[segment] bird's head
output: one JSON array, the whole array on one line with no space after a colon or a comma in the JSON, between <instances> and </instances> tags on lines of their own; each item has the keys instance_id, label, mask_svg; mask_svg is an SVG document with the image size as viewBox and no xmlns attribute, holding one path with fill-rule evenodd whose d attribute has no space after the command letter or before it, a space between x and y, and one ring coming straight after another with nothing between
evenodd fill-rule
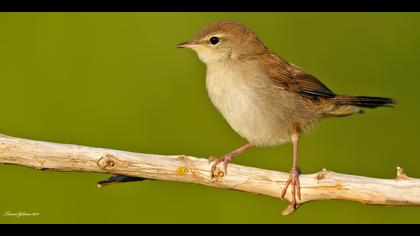
<instances>
[{"instance_id":1,"label":"bird's head","mask_svg":"<svg viewBox=\"0 0 420 236\"><path fill-rule=\"evenodd\" d=\"M267 51L267 49L259 39L255 33L240 23L233 21L222 20L208 25L203 29L190 41L178 44L176 48L189 48L195 51L203 62L207 65L216 62L222 62L229 59L239 59L246 56L258 54Z\"/></svg>"}]
</instances>

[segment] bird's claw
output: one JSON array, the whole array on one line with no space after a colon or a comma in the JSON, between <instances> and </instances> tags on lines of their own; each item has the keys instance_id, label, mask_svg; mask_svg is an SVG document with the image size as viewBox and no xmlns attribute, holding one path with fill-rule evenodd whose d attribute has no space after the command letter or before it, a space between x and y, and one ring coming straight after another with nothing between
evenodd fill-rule
<instances>
[{"instance_id":1,"label":"bird's claw","mask_svg":"<svg viewBox=\"0 0 420 236\"><path fill-rule=\"evenodd\" d=\"M214 162L214 163L211 168L210 173L210 178L213 179L214 179L216 170L218 164L223 163L223 175L227 175L227 168L228 164L232 162L233 157L229 155L225 155L225 156L219 158L215 157L212 156L208 158L209 163Z\"/></svg>"},{"instance_id":2,"label":"bird's claw","mask_svg":"<svg viewBox=\"0 0 420 236\"><path fill-rule=\"evenodd\" d=\"M291 169L289 177L284 186L281 194L281 198L285 198L284 197L290 184L292 187L291 191L292 197L291 205L295 208L297 207L297 203L296 196L297 198L297 199L301 200L300 183L299 177L301 173L301 171L299 167L297 167Z\"/></svg>"}]
</instances>

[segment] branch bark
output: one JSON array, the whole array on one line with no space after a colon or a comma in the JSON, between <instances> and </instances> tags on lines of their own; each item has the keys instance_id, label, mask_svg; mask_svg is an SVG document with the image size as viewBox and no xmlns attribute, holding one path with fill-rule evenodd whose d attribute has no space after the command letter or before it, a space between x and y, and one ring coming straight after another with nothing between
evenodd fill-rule
<instances>
[{"instance_id":1,"label":"branch bark","mask_svg":"<svg viewBox=\"0 0 420 236\"><path fill-rule=\"evenodd\" d=\"M224 176L222 168L214 170L215 179L211 180L209 171L211 166L206 159L182 155L162 155L146 154L66 144L37 141L0 135L0 163L24 166L41 170L70 171L108 173L159 180L195 183L216 188L231 189L270 196L276 198L280 198L281 189L290 174L280 172L231 164L228 175ZM323 169L319 173L300 175L302 198L298 205L311 201L332 199L353 201L375 205L403 205L420 206L420 179L409 178L398 166L396 179L383 179L341 174ZM288 215L296 209L290 206L282 213ZM284 198L291 202L291 195L289 191Z\"/></svg>"}]
</instances>

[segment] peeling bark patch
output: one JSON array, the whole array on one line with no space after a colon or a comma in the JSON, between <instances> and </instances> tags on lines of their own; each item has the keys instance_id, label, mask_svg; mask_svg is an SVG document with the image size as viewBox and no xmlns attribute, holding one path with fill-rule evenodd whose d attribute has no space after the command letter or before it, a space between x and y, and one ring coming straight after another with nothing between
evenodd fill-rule
<instances>
[{"instance_id":1,"label":"peeling bark patch","mask_svg":"<svg viewBox=\"0 0 420 236\"><path fill-rule=\"evenodd\" d=\"M181 161L185 161L187 159L186 156L182 155L178 157L177 156L177 160Z\"/></svg>"},{"instance_id":2,"label":"peeling bark patch","mask_svg":"<svg viewBox=\"0 0 420 236\"><path fill-rule=\"evenodd\" d=\"M305 188L310 188L320 190L343 190L345 189L342 184L337 183L337 184L329 186L309 186Z\"/></svg>"}]
</instances>

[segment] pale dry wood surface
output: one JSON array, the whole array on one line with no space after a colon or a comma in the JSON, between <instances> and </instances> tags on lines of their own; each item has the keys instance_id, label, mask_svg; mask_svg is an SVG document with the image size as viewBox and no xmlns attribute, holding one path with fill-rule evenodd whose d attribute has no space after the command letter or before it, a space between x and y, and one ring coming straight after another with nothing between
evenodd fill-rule
<instances>
[{"instance_id":1,"label":"pale dry wood surface","mask_svg":"<svg viewBox=\"0 0 420 236\"><path fill-rule=\"evenodd\" d=\"M88 172L108 173L139 177L150 179L194 183L216 188L231 189L269 196L280 199L281 189L288 177L288 173L230 164L228 169L228 173L225 177L221 167L215 170L216 179L210 179L210 165L207 159L181 155L161 155L137 153L76 145L54 143L17 138L0 135L0 163L17 165L44 170ZM420 179L410 178L398 166L396 177L392 179L382 179L336 173L332 171L322 170L317 173L300 175L302 199L298 201L299 205L310 201L332 199L353 201L375 205L397 205L420 206ZM291 214L295 209L290 205L282 214ZM285 199L290 202L291 196L290 191L286 194Z\"/></svg>"}]
</instances>

